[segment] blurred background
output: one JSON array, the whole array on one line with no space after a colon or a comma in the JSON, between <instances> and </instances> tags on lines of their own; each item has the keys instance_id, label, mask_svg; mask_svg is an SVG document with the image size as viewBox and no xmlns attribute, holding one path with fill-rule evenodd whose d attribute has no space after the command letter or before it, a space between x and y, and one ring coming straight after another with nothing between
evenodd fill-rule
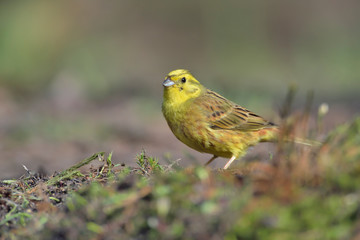
<instances>
[{"instance_id":1,"label":"blurred background","mask_svg":"<svg viewBox=\"0 0 360 240\"><path fill-rule=\"evenodd\" d=\"M37 171L41 168L50 174L64 169L98 151L113 151L114 163L125 163L135 167L135 156L145 149L148 154L164 162L181 158L180 165L186 166L192 161L204 163L212 156L198 153L180 143L172 134L161 114L162 82L167 73L178 68L189 69L201 83L245 107L275 122L279 119L279 109L283 102L289 86L297 85L295 108L302 108L308 91L314 91L313 112L315 116L320 103L328 103L330 110L324 121L326 131L358 115L360 107L360 1L289 1L281 0L259 1L166 1L162 0L146 1L129 0L113 1L0 1L0 179L24 175L23 164L33 171ZM225 161L218 160L218 166L222 166Z\"/></svg>"}]
</instances>

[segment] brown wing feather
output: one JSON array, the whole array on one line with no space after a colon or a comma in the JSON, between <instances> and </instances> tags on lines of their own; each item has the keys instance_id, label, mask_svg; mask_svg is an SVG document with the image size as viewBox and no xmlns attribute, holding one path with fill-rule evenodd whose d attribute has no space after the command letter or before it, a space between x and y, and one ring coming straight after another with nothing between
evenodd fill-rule
<instances>
[{"instance_id":1,"label":"brown wing feather","mask_svg":"<svg viewBox=\"0 0 360 240\"><path fill-rule=\"evenodd\" d=\"M254 131L269 127L274 126L274 124L257 115L246 109L226 99L213 91L207 90L204 96L200 99L199 99L202 109L207 117L209 124L212 129L224 129L229 130L250 131Z\"/></svg>"}]
</instances>

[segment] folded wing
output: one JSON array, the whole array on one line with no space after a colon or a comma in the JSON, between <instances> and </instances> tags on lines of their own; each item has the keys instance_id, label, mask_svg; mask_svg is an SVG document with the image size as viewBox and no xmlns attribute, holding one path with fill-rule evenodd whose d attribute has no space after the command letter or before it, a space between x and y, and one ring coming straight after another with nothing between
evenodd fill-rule
<instances>
[{"instance_id":1,"label":"folded wing","mask_svg":"<svg viewBox=\"0 0 360 240\"><path fill-rule=\"evenodd\" d=\"M218 129L229 130L250 131L254 131L266 128L274 127L275 125L261 117L246 109L228 100L216 93L208 89L205 95L206 101L200 100L201 106L201 111L204 112L208 119L209 127L215 130Z\"/></svg>"}]
</instances>

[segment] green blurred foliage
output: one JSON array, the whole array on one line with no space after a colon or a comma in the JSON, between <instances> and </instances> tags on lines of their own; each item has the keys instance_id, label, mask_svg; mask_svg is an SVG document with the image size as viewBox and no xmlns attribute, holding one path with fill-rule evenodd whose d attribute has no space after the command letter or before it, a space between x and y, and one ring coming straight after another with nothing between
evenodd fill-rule
<instances>
[{"instance_id":1,"label":"green blurred foliage","mask_svg":"<svg viewBox=\"0 0 360 240\"><path fill-rule=\"evenodd\" d=\"M360 71L357 65L360 61L360 19L358 12L360 5L357 1L339 1L291 2L282 0L241 2L237 1L190 1L172 2L157 0L151 2L133 1L64 1L56 2L40 0L31 2L21 1L2 2L0 10L0 27L2 34L0 41L0 77L1 85L20 95L36 96L47 91L50 84L54 82L61 73L66 72L76 81L80 82L88 96L104 98L111 94L158 96L161 91L161 80L166 73L176 68L189 68L206 85L219 89L223 88L239 99L238 95L246 95L250 90L257 95L269 96L283 92L290 83L294 82L304 89L314 89L317 95L339 97L351 94L356 95L360 85Z\"/></svg>"}]
</instances>

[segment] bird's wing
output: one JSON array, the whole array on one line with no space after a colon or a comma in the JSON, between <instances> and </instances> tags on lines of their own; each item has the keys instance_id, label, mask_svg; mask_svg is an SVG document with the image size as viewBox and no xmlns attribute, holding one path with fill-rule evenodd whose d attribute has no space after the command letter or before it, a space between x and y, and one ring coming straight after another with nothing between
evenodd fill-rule
<instances>
[{"instance_id":1,"label":"bird's wing","mask_svg":"<svg viewBox=\"0 0 360 240\"><path fill-rule=\"evenodd\" d=\"M233 130L246 131L254 131L274 126L274 124L257 115L246 109L228 100L216 93L210 90L207 90L206 94L199 98L199 104L203 113L206 117L209 123L209 127L213 129Z\"/></svg>"}]
</instances>

